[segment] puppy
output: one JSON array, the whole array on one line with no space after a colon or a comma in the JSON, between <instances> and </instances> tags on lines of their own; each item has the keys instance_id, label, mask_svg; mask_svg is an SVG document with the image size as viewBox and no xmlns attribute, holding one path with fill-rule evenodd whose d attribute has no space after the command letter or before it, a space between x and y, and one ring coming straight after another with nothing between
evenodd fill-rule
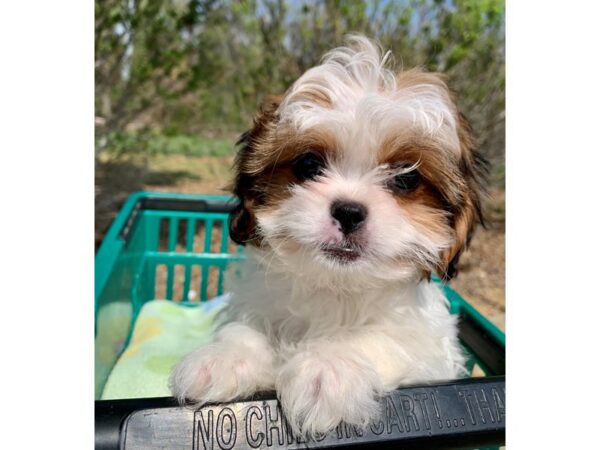
<instances>
[{"instance_id":1,"label":"puppy","mask_svg":"<svg viewBox=\"0 0 600 450\"><path fill-rule=\"evenodd\" d=\"M305 72L283 96L266 99L251 129L240 138L233 191L242 201L229 222L232 240L247 246L247 258L213 342L188 355L175 367L171 379L172 393L182 402L188 399L200 404L211 401L221 402L247 397L256 392L275 389L287 419L296 435L312 436L329 431L342 421L362 428L379 414L378 397L402 384L454 379L464 374L464 358L457 337L457 325L440 288L429 280L434 272L446 280L454 275L458 257L468 242L475 224L481 220L480 200L485 164L475 151L470 129L441 75L414 70L395 73L388 68L389 51L383 58L377 46L364 37L352 36L346 45L325 55L322 64Z\"/></svg>"}]
</instances>

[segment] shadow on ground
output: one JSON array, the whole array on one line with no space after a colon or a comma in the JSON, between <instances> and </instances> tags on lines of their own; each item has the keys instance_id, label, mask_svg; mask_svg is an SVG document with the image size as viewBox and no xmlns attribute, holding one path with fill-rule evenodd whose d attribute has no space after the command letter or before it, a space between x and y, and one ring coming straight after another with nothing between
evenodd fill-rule
<instances>
[{"instance_id":1,"label":"shadow on ground","mask_svg":"<svg viewBox=\"0 0 600 450\"><path fill-rule=\"evenodd\" d=\"M199 175L183 170L152 170L146 160L135 161L129 160L112 160L107 162L96 161L95 170L95 249L97 250L111 223L127 198L131 193L142 190L148 185L174 186L185 180L199 180Z\"/></svg>"}]
</instances>

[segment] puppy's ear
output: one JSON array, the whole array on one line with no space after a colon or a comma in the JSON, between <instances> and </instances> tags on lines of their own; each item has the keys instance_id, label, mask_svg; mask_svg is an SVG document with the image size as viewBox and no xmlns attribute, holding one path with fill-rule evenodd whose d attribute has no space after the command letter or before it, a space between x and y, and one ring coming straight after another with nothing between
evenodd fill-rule
<instances>
[{"instance_id":1,"label":"puppy's ear","mask_svg":"<svg viewBox=\"0 0 600 450\"><path fill-rule=\"evenodd\" d=\"M241 135L237 143L238 149L234 164L235 177L231 190L239 199L239 203L230 216L229 229L232 240L241 245L250 244L260 246L260 237L256 228L255 208L261 205L264 201L264 195L257 183L262 168L260 162L260 153L269 132L277 121L277 110L282 98L278 96L270 96L265 99L254 119L253 127Z\"/></svg>"},{"instance_id":2,"label":"puppy's ear","mask_svg":"<svg viewBox=\"0 0 600 450\"><path fill-rule=\"evenodd\" d=\"M465 117L459 113L458 134L461 146L460 172L465 182L462 194L462 203L452 212L451 223L454 233L454 241L451 247L442 252L438 274L445 282L457 275L459 260L463 252L468 246L473 235L473 231L478 223L485 227L484 219L481 204L482 198L486 193L485 187L488 171L488 162L476 151L471 128Z\"/></svg>"}]
</instances>

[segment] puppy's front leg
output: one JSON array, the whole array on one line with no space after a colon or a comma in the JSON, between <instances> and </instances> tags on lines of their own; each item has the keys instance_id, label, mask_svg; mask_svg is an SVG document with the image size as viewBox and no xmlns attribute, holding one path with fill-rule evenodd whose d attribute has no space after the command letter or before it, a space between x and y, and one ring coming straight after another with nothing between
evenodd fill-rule
<instances>
[{"instance_id":1,"label":"puppy's front leg","mask_svg":"<svg viewBox=\"0 0 600 450\"><path fill-rule=\"evenodd\" d=\"M300 344L294 353L285 360L276 378L276 388L285 413L295 433L306 435L313 435L331 430L342 421L355 426L364 427L379 414L378 396L395 388L400 384L431 380L452 379L461 374L463 358L456 339L441 338L436 352L426 352L422 355L422 346L418 346L409 351L410 346L401 339L385 332L369 330L351 333L325 340L316 340ZM426 345L434 347L435 340Z\"/></svg>"},{"instance_id":2,"label":"puppy's front leg","mask_svg":"<svg viewBox=\"0 0 600 450\"><path fill-rule=\"evenodd\" d=\"M187 355L173 370L170 383L173 395L182 403L187 399L200 403L212 401L227 401L248 396L260 390L272 390L274 386L274 372L273 368L274 352L265 335L242 323L234 322L226 325L217 332L213 343L202 347Z\"/></svg>"},{"instance_id":3,"label":"puppy's front leg","mask_svg":"<svg viewBox=\"0 0 600 450\"><path fill-rule=\"evenodd\" d=\"M331 340L315 341L301 345L297 350L282 366L276 378L276 386L279 398L286 416L296 434L312 436L329 431L343 421L360 427L366 426L370 420L377 416L379 411L377 397L384 389L380 375L370 358L354 343L342 339L335 341Z\"/></svg>"}]
</instances>

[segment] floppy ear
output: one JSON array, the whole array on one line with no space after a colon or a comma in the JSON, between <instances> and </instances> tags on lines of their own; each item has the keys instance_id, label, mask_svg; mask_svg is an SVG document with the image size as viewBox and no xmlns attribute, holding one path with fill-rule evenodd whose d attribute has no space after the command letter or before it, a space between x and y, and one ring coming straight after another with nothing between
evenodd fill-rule
<instances>
[{"instance_id":1,"label":"floppy ear","mask_svg":"<svg viewBox=\"0 0 600 450\"><path fill-rule=\"evenodd\" d=\"M438 269L438 274L445 282L457 275L459 260L464 250L468 247L475 228L478 223L485 226L481 205L482 197L485 193L485 182L488 172L488 163L475 149L471 128L464 116L460 113L458 134L461 146L460 172L464 180L464 190L461 204L455 209L451 218L451 223L454 233L454 240L453 245L442 253L440 265Z\"/></svg>"},{"instance_id":2,"label":"floppy ear","mask_svg":"<svg viewBox=\"0 0 600 450\"><path fill-rule=\"evenodd\" d=\"M260 246L260 237L257 230L254 209L263 203L263 194L258 187L256 182L260 173L260 169L257 156L268 132L277 119L277 109L281 101L281 97L271 96L265 99L254 119L253 127L241 135L236 144L239 148L234 163L235 178L231 190L239 199L239 203L230 215L229 227L230 235L233 241L241 245L250 244Z\"/></svg>"}]
</instances>

